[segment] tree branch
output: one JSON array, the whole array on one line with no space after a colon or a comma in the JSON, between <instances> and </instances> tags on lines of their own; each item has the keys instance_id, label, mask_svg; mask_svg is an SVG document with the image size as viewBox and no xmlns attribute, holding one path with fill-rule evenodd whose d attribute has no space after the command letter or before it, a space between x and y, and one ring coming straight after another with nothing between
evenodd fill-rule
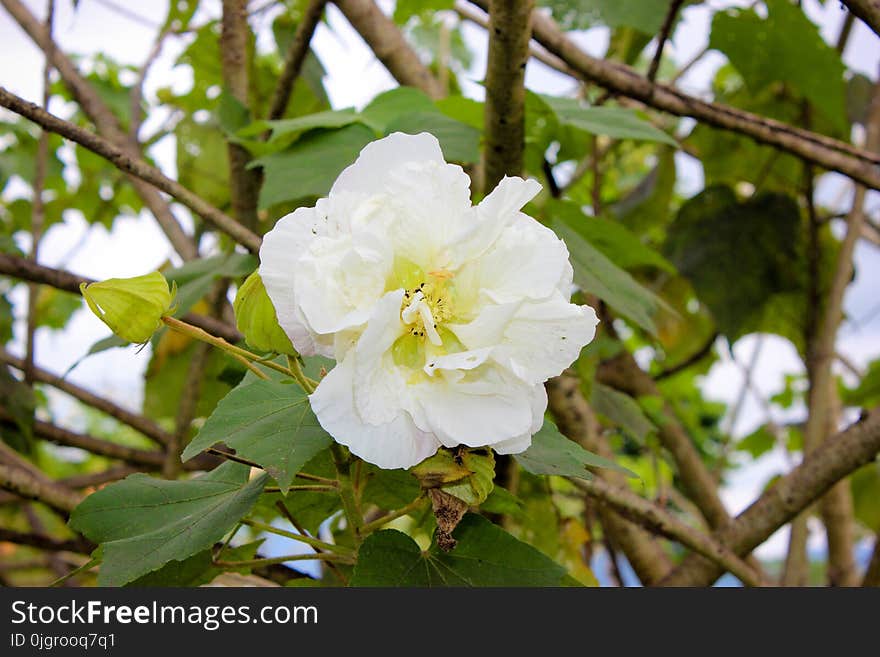
<instances>
[{"instance_id":1,"label":"tree branch","mask_svg":"<svg viewBox=\"0 0 880 657\"><path fill-rule=\"evenodd\" d=\"M34 367L33 372L35 382L45 383L70 395L81 402L110 416L131 427L161 445L168 445L171 441L171 436L155 422L149 418L127 410L110 401L95 394L65 379L38 367ZM24 368L25 364L23 360L16 357L0 346L0 361L20 370Z\"/></svg>"},{"instance_id":2,"label":"tree branch","mask_svg":"<svg viewBox=\"0 0 880 657\"><path fill-rule=\"evenodd\" d=\"M79 295L80 291L79 287L82 282L91 283L94 279L79 276L66 271L35 264L23 258L6 254L0 253L0 275L5 275L27 281L42 283L64 291ZM181 319L190 324L198 327L213 335L220 337L233 344L241 341L243 337L234 326L209 316L190 313L182 315Z\"/></svg>"},{"instance_id":3,"label":"tree branch","mask_svg":"<svg viewBox=\"0 0 880 657\"><path fill-rule=\"evenodd\" d=\"M834 485L860 467L874 460L880 451L880 408L876 408L840 434L826 440L802 461L792 472L778 480L770 487L747 509L728 524L714 532L713 538L740 556L746 555L766 540L776 531L824 494ZM707 586L712 584L722 572L716 565L697 555L690 555L662 581L660 585L677 586Z\"/></svg>"},{"instance_id":4,"label":"tree branch","mask_svg":"<svg viewBox=\"0 0 880 657\"><path fill-rule=\"evenodd\" d=\"M612 449L600 434L594 414L581 393L578 379L570 376L559 376L547 382L549 408L559 428L566 436L587 449L608 458L613 457ZM598 507L602 526L614 545L623 550L641 582L646 586L655 585L671 570L671 562L659 541L648 532L608 507ZM599 469L594 472L595 477L604 479L620 488L627 485L625 476L612 470Z\"/></svg>"},{"instance_id":5,"label":"tree branch","mask_svg":"<svg viewBox=\"0 0 880 657\"><path fill-rule=\"evenodd\" d=\"M245 108L249 108L248 40L250 33L246 12L247 0L223 0L220 42L221 64L225 90ZM247 166L251 159L249 152L240 145L228 140L227 145L229 164L230 193L234 214L238 221L252 231L256 231L258 223L257 205L262 173L257 169L248 169Z\"/></svg>"},{"instance_id":6,"label":"tree branch","mask_svg":"<svg viewBox=\"0 0 880 657\"><path fill-rule=\"evenodd\" d=\"M268 120L277 120L284 116L295 83L300 74L303 65L309 53L311 40L324 12L328 0L310 0L292 41L289 46L285 55L284 67L273 94L268 115Z\"/></svg>"},{"instance_id":7,"label":"tree branch","mask_svg":"<svg viewBox=\"0 0 880 657\"><path fill-rule=\"evenodd\" d=\"M652 83L629 67L590 56L571 41L552 19L536 11L533 16L533 37L550 52L558 57L582 77L618 94L639 100L656 109L680 116L688 116L708 125L742 134L755 140L811 161L827 169L837 171L874 189L880 189L880 173L874 165L880 163L880 157L840 141L778 121L721 104L703 101L667 85ZM473 3L485 9L487 0L472 0Z\"/></svg>"},{"instance_id":8,"label":"tree branch","mask_svg":"<svg viewBox=\"0 0 880 657\"><path fill-rule=\"evenodd\" d=\"M119 147L101 136L58 118L0 86L0 105L27 118L45 128L81 145L111 162L118 168L170 195L192 210L215 228L225 233L254 253L258 253L261 242L260 237L194 193L172 180L128 150Z\"/></svg>"},{"instance_id":9,"label":"tree branch","mask_svg":"<svg viewBox=\"0 0 880 657\"><path fill-rule=\"evenodd\" d=\"M682 522L659 506L643 498L626 488L611 485L598 477L591 480L570 479L576 486L601 503L609 506L622 515L655 534L659 534L676 541L709 559L726 570L732 573L748 586L762 586L761 578L752 568L730 550L707 535Z\"/></svg>"},{"instance_id":10,"label":"tree branch","mask_svg":"<svg viewBox=\"0 0 880 657\"><path fill-rule=\"evenodd\" d=\"M34 424L34 435L40 438L59 445L79 448L94 454L151 469L161 469L165 460L165 455L162 451L134 448L65 429L44 421L36 420ZM218 463L217 459L208 455L201 455L184 463L182 468L188 471L211 470ZM0 419L11 420L11 415L0 406Z\"/></svg>"},{"instance_id":11,"label":"tree branch","mask_svg":"<svg viewBox=\"0 0 880 657\"><path fill-rule=\"evenodd\" d=\"M442 98L444 94L442 85L420 60L417 54L407 42L397 25L383 13L373 0L334 0L337 6L349 22L371 48L376 56L401 85L416 87L420 89L433 99Z\"/></svg>"},{"instance_id":12,"label":"tree branch","mask_svg":"<svg viewBox=\"0 0 880 657\"><path fill-rule=\"evenodd\" d=\"M535 0L490 0L488 57L485 82L486 95L484 115L484 144L482 158L482 191L487 194L506 176L517 176L522 175L525 127L525 88L524 83L526 64L529 57L529 44L531 32L531 16Z\"/></svg>"},{"instance_id":13,"label":"tree branch","mask_svg":"<svg viewBox=\"0 0 880 657\"><path fill-rule=\"evenodd\" d=\"M117 118L95 90L81 75L72 62L54 43L44 27L19 0L0 0L9 13L38 46L46 52L64 82L86 115L106 138L133 159L141 159L139 145L123 130ZM185 261L198 258L198 249L193 238L186 234L173 214L169 204L151 187L136 177L130 177L132 186L152 213L173 247Z\"/></svg>"},{"instance_id":14,"label":"tree branch","mask_svg":"<svg viewBox=\"0 0 880 657\"><path fill-rule=\"evenodd\" d=\"M649 67L646 77L651 83L655 81L666 43L671 35L672 28L676 20L679 11L684 0L671 0L670 5L658 35L658 42L655 53Z\"/></svg>"},{"instance_id":15,"label":"tree branch","mask_svg":"<svg viewBox=\"0 0 880 657\"><path fill-rule=\"evenodd\" d=\"M849 10L853 14L863 21L874 33L880 36L880 1L876 0L840 0Z\"/></svg>"},{"instance_id":16,"label":"tree branch","mask_svg":"<svg viewBox=\"0 0 880 657\"><path fill-rule=\"evenodd\" d=\"M0 487L24 498L42 502L66 515L70 513L79 503L84 498L81 494L61 486L50 480L38 477L26 469L0 463Z\"/></svg>"},{"instance_id":17,"label":"tree branch","mask_svg":"<svg viewBox=\"0 0 880 657\"><path fill-rule=\"evenodd\" d=\"M7 542L53 552L71 552L88 555L95 549L96 545L82 537L64 540L55 538L41 533L26 533L0 527L0 542Z\"/></svg>"}]
</instances>

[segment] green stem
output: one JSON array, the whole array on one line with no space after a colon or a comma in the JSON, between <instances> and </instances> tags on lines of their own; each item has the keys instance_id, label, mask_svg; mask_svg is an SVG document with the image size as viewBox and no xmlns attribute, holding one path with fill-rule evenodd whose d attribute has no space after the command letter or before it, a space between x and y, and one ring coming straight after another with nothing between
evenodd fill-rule
<instances>
[{"instance_id":1,"label":"green stem","mask_svg":"<svg viewBox=\"0 0 880 657\"><path fill-rule=\"evenodd\" d=\"M329 492L336 491L339 487L336 485L327 485L315 484L313 485L291 485L285 490L290 491L301 491L324 492ZM267 487L263 489L265 493L277 493L281 492L281 487Z\"/></svg>"},{"instance_id":2,"label":"green stem","mask_svg":"<svg viewBox=\"0 0 880 657\"><path fill-rule=\"evenodd\" d=\"M285 537L311 546L316 549L343 554L352 554L351 548L343 546L324 542L306 535L293 533L256 520L245 519L242 523L255 529Z\"/></svg>"},{"instance_id":3,"label":"green stem","mask_svg":"<svg viewBox=\"0 0 880 657\"><path fill-rule=\"evenodd\" d=\"M48 587L59 587L71 578L96 566L101 562L101 558L93 558L93 559L62 576L51 583Z\"/></svg>"},{"instance_id":4,"label":"green stem","mask_svg":"<svg viewBox=\"0 0 880 657\"><path fill-rule=\"evenodd\" d=\"M337 487L338 483L337 480L323 477L303 472L299 472L296 476L298 478L316 482L324 484L330 486Z\"/></svg>"},{"instance_id":5,"label":"green stem","mask_svg":"<svg viewBox=\"0 0 880 657\"><path fill-rule=\"evenodd\" d=\"M330 446L336 469L340 496L344 513L348 524L353 534L355 545L360 545L362 538L363 516L357 504L356 498L351 476L351 459L342 446L335 442Z\"/></svg>"},{"instance_id":6,"label":"green stem","mask_svg":"<svg viewBox=\"0 0 880 657\"><path fill-rule=\"evenodd\" d=\"M163 316L162 321L171 329L194 339L207 343L224 351L236 358L243 358L250 362L257 362L270 369L277 371L297 380L297 376L293 371L270 360L266 360L254 353L230 343L222 338L211 335L202 329L170 316Z\"/></svg>"},{"instance_id":7,"label":"green stem","mask_svg":"<svg viewBox=\"0 0 880 657\"><path fill-rule=\"evenodd\" d=\"M216 566L233 568L266 566L291 561L315 560L331 562L338 562L351 564L355 563L353 557L339 554L321 553L314 553L310 554L300 554L277 557L256 559L239 561L213 561Z\"/></svg>"},{"instance_id":8,"label":"green stem","mask_svg":"<svg viewBox=\"0 0 880 657\"><path fill-rule=\"evenodd\" d=\"M318 383L315 381L307 377L303 371L300 363L298 359L288 355L287 358L288 368L293 378L297 381L304 391L310 394L317 388Z\"/></svg>"},{"instance_id":9,"label":"green stem","mask_svg":"<svg viewBox=\"0 0 880 657\"><path fill-rule=\"evenodd\" d=\"M384 516L364 525L361 529L362 534L367 535L396 519L409 514L423 506L427 498L424 493L407 505L397 510L391 512Z\"/></svg>"}]
</instances>

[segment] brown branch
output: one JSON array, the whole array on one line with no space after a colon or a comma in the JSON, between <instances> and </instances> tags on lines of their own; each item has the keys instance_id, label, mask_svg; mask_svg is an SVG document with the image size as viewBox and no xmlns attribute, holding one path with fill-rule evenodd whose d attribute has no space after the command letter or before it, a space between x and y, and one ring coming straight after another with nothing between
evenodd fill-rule
<instances>
[{"instance_id":1,"label":"brown branch","mask_svg":"<svg viewBox=\"0 0 880 657\"><path fill-rule=\"evenodd\" d=\"M334 2L349 22L371 48L376 56L398 82L402 85L415 87L420 89L433 99L443 98L443 87L426 66L422 63L417 54L407 42L397 25L383 13L373 0L337 0Z\"/></svg>"},{"instance_id":2,"label":"brown branch","mask_svg":"<svg viewBox=\"0 0 880 657\"><path fill-rule=\"evenodd\" d=\"M880 1L876 0L840 0L849 10L853 14L863 21L874 33L880 36Z\"/></svg>"},{"instance_id":3,"label":"brown branch","mask_svg":"<svg viewBox=\"0 0 880 657\"><path fill-rule=\"evenodd\" d=\"M160 54L165 40L169 34L169 30L163 30L158 34L146 59L138 71L136 80L130 91L130 118L129 135L132 140L139 143L138 135L143 121L143 86L149 70Z\"/></svg>"},{"instance_id":4,"label":"brown branch","mask_svg":"<svg viewBox=\"0 0 880 657\"><path fill-rule=\"evenodd\" d=\"M247 0L223 0L222 7L220 46L222 74L225 90L245 108L249 108L248 41L250 33L246 12ZM240 223L252 231L256 230L258 224L257 209L258 196L261 183L261 172L257 169L248 169L247 166L251 159L249 152L239 144L228 140L227 145L229 165L230 194L234 215Z\"/></svg>"},{"instance_id":5,"label":"brown branch","mask_svg":"<svg viewBox=\"0 0 880 657\"><path fill-rule=\"evenodd\" d=\"M49 131L41 130L38 139L32 193L31 233L32 241L29 258L34 262L38 262L39 246L42 238L45 221L44 189L48 159ZM24 374L25 380L29 385L32 381L32 373L35 355L35 337L37 325L37 309L39 286L30 283L28 290L26 325L26 350ZM45 59L42 78L42 107L48 111L51 93L51 79L53 42L51 38L55 7L55 0L48 0L44 30L48 36L45 48Z\"/></svg>"},{"instance_id":6,"label":"brown branch","mask_svg":"<svg viewBox=\"0 0 880 657\"><path fill-rule=\"evenodd\" d=\"M82 499L82 495L47 479L38 477L24 468L20 468L0 463L0 487L24 498L42 502L64 514L69 514L79 503Z\"/></svg>"},{"instance_id":7,"label":"brown branch","mask_svg":"<svg viewBox=\"0 0 880 657\"><path fill-rule=\"evenodd\" d=\"M837 395L832 367L836 350L835 346L838 330L843 317L843 299L853 274L853 254L865 221L864 204L867 191L863 185L856 185L852 207L847 219L847 232L840 246L830 287L823 299L814 299L812 311L817 314L814 333L810 328L806 364L810 383L808 398L809 413L804 431L804 453L808 454L816 448L825 437L833 434L837 421L836 405ZM831 585L854 586L858 584L858 570L853 556L854 544L853 505L850 488L845 481L831 490L822 500L820 509L828 540L828 574ZM873 91L866 128L866 149L875 152L880 148L880 84L876 84ZM818 266L819 259L818 230L814 212L813 269L814 287L818 296L820 282Z\"/></svg>"},{"instance_id":8,"label":"brown branch","mask_svg":"<svg viewBox=\"0 0 880 657\"><path fill-rule=\"evenodd\" d=\"M79 72L73 63L54 43L44 27L19 0L0 0L2 4L31 39L50 56L50 60L86 116L94 123L100 133L133 159L141 159L140 147L122 128L117 117L85 78ZM171 244L185 261L198 258L198 250L193 238L186 234L172 212L170 206L156 190L136 177L129 176L132 186L152 213Z\"/></svg>"},{"instance_id":9,"label":"brown branch","mask_svg":"<svg viewBox=\"0 0 880 657\"><path fill-rule=\"evenodd\" d=\"M73 539L59 539L40 533L26 533L0 527L0 542L6 542L53 552L71 552L88 555L95 549L96 545L81 536Z\"/></svg>"},{"instance_id":10,"label":"brown branch","mask_svg":"<svg viewBox=\"0 0 880 657\"><path fill-rule=\"evenodd\" d=\"M862 582L862 587L880 587L880 533L878 533L876 538L872 556L865 573Z\"/></svg>"},{"instance_id":11,"label":"brown branch","mask_svg":"<svg viewBox=\"0 0 880 657\"><path fill-rule=\"evenodd\" d=\"M731 519L718 494L716 481L704 464L698 451L682 426L675 418L674 410L667 402L664 406L664 421L657 427L660 441L673 458L686 493L697 506L711 527L716 529L723 526ZM613 358L601 364L597 373L597 380L635 398L645 396L662 397L653 379L640 368L630 353L625 350ZM610 319L606 318L603 322L610 332L612 325Z\"/></svg>"},{"instance_id":12,"label":"brown branch","mask_svg":"<svg viewBox=\"0 0 880 657\"><path fill-rule=\"evenodd\" d=\"M201 395L202 383L211 347L205 343L197 343L188 366L182 394L179 403L175 423L175 430L170 441L166 446L166 459L163 468L163 475L167 478L175 478L182 466L180 456L183 447L186 443Z\"/></svg>"},{"instance_id":13,"label":"brown branch","mask_svg":"<svg viewBox=\"0 0 880 657\"><path fill-rule=\"evenodd\" d=\"M652 83L629 67L590 56L571 41L552 19L536 11L533 16L533 37L550 52L561 59L584 79L591 81L615 93L642 101L650 107L679 116L688 116L708 125L742 134L755 140L811 161L827 169L837 171L874 189L880 189L880 173L874 165L880 163L880 156L837 140L778 121L717 103L703 101L667 85ZM477 5L485 8L486 0L471 0Z\"/></svg>"},{"instance_id":14,"label":"brown branch","mask_svg":"<svg viewBox=\"0 0 880 657\"><path fill-rule=\"evenodd\" d=\"M159 170L145 162L138 156L98 135L48 113L37 106L0 87L0 105L31 120L41 126L83 146L109 161L122 171L126 172L168 194L192 210L215 228L225 233L254 253L258 253L261 242L260 237L197 195L166 176Z\"/></svg>"},{"instance_id":15,"label":"brown branch","mask_svg":"<svg viewBox=\"0 0 880 657\"><path fill-rule=\"evenodd\" d=\"M727 571L732 573L748 586L762 586L760 575L734 553L708 535L703 533L681 521L658 505L637 495L629 489L612 485L599 478L590 480L570 479L576 486L601 503L609 506L623 516L655 534L661 535L676 541L709 559Z\"/></svg>"},{"instance_id":16,"label":"brown branch","mask_svg":"<svg viewBox=\"0 0 880 657\"><path fill-rule=\"evenodd\" d=\"M59 445L79 448L94 454L122 461L137 466L145 467L151 469L161 469L165 461L165 456L162 451L141 449L127 446L68 430L44 421L36 420L34 424L34 436ZM209 470L216 466L218 460L208 455L202 455L188 461L183 467L187 471ZM11 415L0 406L0 419L11 420Z\"/></svg>"},{"instance_id":17,"label":"brown branch","mask_svg":"<svg viewBox=\"0 0 880 657\"><path fill-rule=\"evenodd\" d=\"M547 382L549 408L554 417L561 432L587 449L608 458L614 457L609 444L600 434L594 414L581 393L578 378L561 375ZM613 509L600 506L598 510L602 526L614 545L623 550L641 582L647 586L656 584L669 572L671 565L669 558L658 540L648 532L620 515ZM620 487L628 485L625 476L612 470L601 469L595 471L594 475Z\"/></svg>"},{"instance_id":18,"label":"brown branch","mask_svg":"<svg viewBox=\"0 0 880 657\"><path fill-rule=\"evenodd\" d=\"M716 331L710 337L698 350L680 362L661 371L653 377L656 382L669 378L682 371L698 363L711 353L719 335Z\"/></svg>"},{"instance_id":19,"label":"brown branch","mask_svg":"<svg viewBox=\"0 0 880 657\"><path fill-rule=\"evenodd\" d=\"M271 100L268 116L269 121L280 119L284 116L295 83L299 76L303 65L309 53L311 40L324 12L328 0L310 0L292 41L286 51L283 70L279 78Z\"/></svg>"},{"instance_id":20,"label":"brown branch","mask_svg":"<svg viewBox=\"0 0 880 657\"><path fill-rule=\"evenodd\" d=\"M649 67L646 77L651 82L655 81L666 43L671 35L672 28L677 18L678 13L684 0L671 0L670 5L658 35L658 41L655 53Z\"/></svg>"},{"instance_id":21,"label":"brown branch","mask_svg":"<svg viewBox=\"0 0 880 657\"><path fill-rule=\"evenodd\" d=\"M57 481L71 489L79 489L97 487L107 483L117 481L126 477L131 474L143 471L143 469L125 465L111 466L105 470L97 472L71 476L62 478Z\"/></svg>"},{"instance_id":22,"label":"brown branch","mask_svg":"<svg viewBox=\"0 0 880 657\"><path fill-rule=\"evenodd\" d=\"M741 556L747 555L776 531L828 491L833 486L860 467L873 461L880 452L880 407L837 435L824 441L790 473L775 482L749 507L727 525L717 530L713 535L714 539ZM720 568L700 556L690 555L660 583L671 586L709 586L721 573Z\"/></svg>"},{"instance_id":23,"label":"brown branch","mask_svg":"<svg viewBox=\"0 0 880 657\"><path fill-rule=\"evenodd\" d=\"M97 395L65 379L38 367L34 367L33 372L35 382L45 383L70 395L81 402L110 416L131 427L161 445L168 445L171 441L171 436L155 422L149 418L127 410L111 401ZM16 357L0 346L0 361L22 371L25 365L23 360Z\"/></svg>"},{"instance_id":24,"label":"brown branch","mask_svg":"<svg viewBox=\"0 0 880 657\"><path fill-rule=\"evenodd\" d=\"M24 258L0 253L0 275L9 276L23 280L41 283L75 294L80 295L80 282L91 283L94 279L79 276L66 271L35 264ZM213 335L223 338L233 344L241 341L243 337L236 327L212 317L193 313L187 313L180 318L188 323L198 327Z\"/></svg>"},{"instance_id":25,"label":"brown branch","mask_svg":"<svg viewBox=\"0 0 880 657\"><path fill-rule=\"evenodd\" d=\"M518 176L522 174L525 130L525 88L524 83L526 64L529 57L529 44L531 32L531 16L535 0L489 0L489 33L488 56L485 83L486 95L484 113L484 141L482 157L482 188L485 193L491 192L504 176Z\"/></svg>"}]
</instances>

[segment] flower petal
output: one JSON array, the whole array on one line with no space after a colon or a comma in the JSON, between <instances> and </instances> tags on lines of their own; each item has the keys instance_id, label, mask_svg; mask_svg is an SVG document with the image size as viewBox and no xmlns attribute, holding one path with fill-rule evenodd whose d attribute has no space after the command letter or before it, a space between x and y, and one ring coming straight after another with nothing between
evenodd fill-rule
<instances>
[{"instance_id":1,"label":"flower petal","mask_svg":"<svg viewBox=\"0 0 880 657\"><path fill-rule=\"evenodd\" d=\"M494 190L477 206L472 208L470 212L471 217L460 234L455 237L454 243L450 248L451 257L450 268L456 268L481 255L494 243L505 228L516 219L520 209L540 192L541 186L536 180L505 176Z\"/></svg>"},{"instance_id":2,"label":"flower petal","mask_svg":"<svg viewBox=\"0 0 880 657\"><path fill-rule=\"evenodd\" d=\"M534 389L532 399L532 404L533 422L529 432L517 437L506 440L492 445L495 452L499 454L515 454L520 453L528 449L531 445L533 435L539 431L543 424L544 420L544 415L547 405L547 396L546 391L543 385L537 385Z\"/></svg>"},{"instance_id":3,"label":"flower petal","mask_svg":"<svg viewBox=\"0 0 880 657\"><path fill-rule=\"evenodd\" d=\"M438 140L432 134L424 133L413 135L397 132L365 146L354 163L342 171L334 183L330 191L330 197L340 192L349 193L356 192L371 195L382 189L387 181L388 173L408 163L420 163L431 161L446 164Z\"/></svg>"},{"instance_id":4,"label":"flower petal","mask_svg":"<svg viewBox=\"0 0 880 657\"><path fill-rule=\"evenodd\" d=\"M434 436L418 429L408 414L402 411L387 423L375 425L363 422L355 409L353 390L355 374L355 351L350 351L347 357L326 375L310 398L311 406L321 426L339 443L347 446L354 454L371 463L385 469L409 468L435 453L440 445Z\"/></svg>"},{"instance_id":5,"label":"flower petal","mask_svg":"<svg viewBox=\"0 0 880 657\"><path fill-rule=\"evenodd\" d=\"M538 384L560 373L577 358L581 350L594 337L598 319L592 307L568 303L559 292L546 301L523 304L505 329L503 339L493 351L493 359L504 365L520 378L530 384Z\"/></svg>"},{"instance_id":6,"label":"flower petal","mask_svg":"<svg viewBox=\"0 0 880 657\"><path fill-rule=\"evenodd\" d=\"M455 370L452 377L433 377L431 382L414 385L413 400L419 411L414 416L421 429L434 433L445 446L450 447L460 444L477 447L494 444L528 432L533 420L530 399L532 389L496 366L487 365L471 372L472 376L463 377Z\"/></svg>"},{"instance_id":7,"label":"flower petal","mask_svg":"<svg viewBox=\"0 0 880 657\"><path fill-rule=\"evenodd\" d=\"M297 351L304 355L313 355L317 352L324 353L313 337L313 332L299 310L294 290L296 266L297 261L315 238L322 216L315 208L299 208L295 211L281 218L264 237L260 252L260 276L275 309L280 326L284 329Z\"/></svg>"},{"instance_id":8,"label":"flower petal","mask_svg":"<svg viewBox=\"0 0 880 657\"><path fill-rule=\"evenodd\" d=\"M372 424L391 422L405 407L408 394L404 370L394 363L391 348L398 337L404 333L405 328L400 319L400 309L403 298L403 290L395 290L384 295L376 305L372 315L355 348L353 395L357 411L363 421Z\"/></svg>"}]
</instances>

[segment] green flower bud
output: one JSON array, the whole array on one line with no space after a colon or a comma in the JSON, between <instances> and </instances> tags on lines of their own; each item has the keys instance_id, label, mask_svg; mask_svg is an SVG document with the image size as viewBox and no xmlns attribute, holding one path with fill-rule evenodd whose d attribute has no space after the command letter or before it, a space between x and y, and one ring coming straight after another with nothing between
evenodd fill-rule
<instances>
[{"instance_id":1,"label":"green flower bud","mask_svg":"<svg viewBox=\"0 0 880 657\"><path fill-rule=\"evenodd\" d=\"M176 291L176 284L170 291L166 278L157 271L146 275L123 279L115 278L89 284L81 284L80 289L81 293L92 312L100 319L119 337L131 343L145 344L162 324L162 316L173 312L171 304Z\"/></svg>"},{"instance_id":2,"label":"green flower bud","mask_svg":"<svg viewBox=\"0 0 880 657\"><path fill-rule=\"evenodd\" d=\"M418 478L423 488L432 489L438 488L470 505L480 505L494 488L495 464L493 452L488 448L465 448L459 447L452 449L442 448L435 454L412 468L411 473Z\"/></svg>"},{"instance_id":3,"label":"green flower bud","mask_svg":"<svg viewBox=\"0 0 880 657\"><path fill-rule=\"evenodd\" d=\"M253 272L239 288L233 305L238 329L245 337L246 343L253 349L263 352L274 352L295 356L296 352L290 340L278 323L276 312L263 284L258 272Z\"/></svg>"}]
</instances>

